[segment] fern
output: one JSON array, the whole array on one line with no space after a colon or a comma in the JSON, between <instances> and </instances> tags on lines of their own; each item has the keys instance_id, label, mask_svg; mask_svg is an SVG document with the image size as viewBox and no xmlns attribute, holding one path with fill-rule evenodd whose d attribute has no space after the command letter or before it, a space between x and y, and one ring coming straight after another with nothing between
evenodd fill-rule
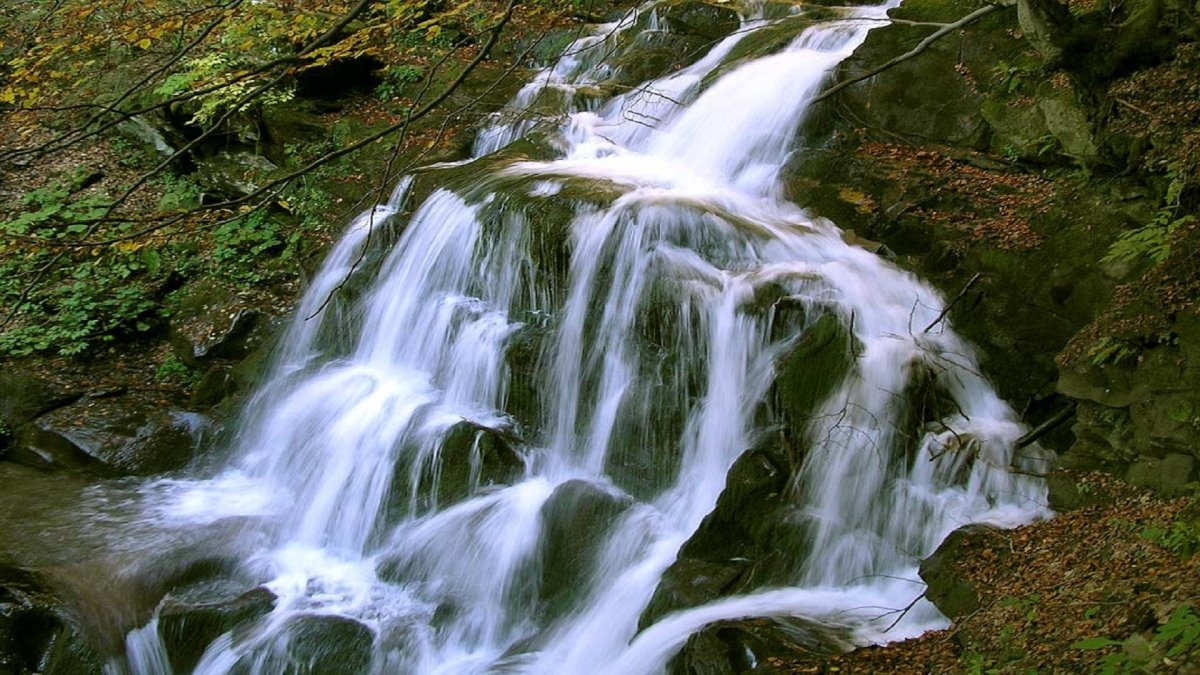
<instances>
[{"instance_id":1,"label":"fern","mask_svg":"<svg viewBox=\"0 0 1200 675\"><path fill-rule=\"evenodd\" d=\"M1120 235L1112 245L1102 261L1110 264L1115 263L1130 264L1146 258L1156 265L1162 264L1170 257L1172 237L1181 228L1195 221L1195 215L1178 216L1184 189L1188 183L1188 175L1179 167L1172 167L1167 174L1169 181L1163 204L1148 225Z\"/></svg>"}]
</instances>

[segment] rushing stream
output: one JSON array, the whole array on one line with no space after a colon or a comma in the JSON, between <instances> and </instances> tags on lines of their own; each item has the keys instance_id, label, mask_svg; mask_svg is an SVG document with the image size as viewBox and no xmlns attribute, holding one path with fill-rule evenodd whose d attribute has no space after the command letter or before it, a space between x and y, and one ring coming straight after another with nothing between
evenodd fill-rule
<instances>
[{"instance_id":1,"label":"rushing stream","mask_svg":"<svg viewBox=\"0 0 1200 675\"><path fill-rule=\"evenodd\" d=\"M1039 481L1011 473L1013 442L1023 430L980 374L970 348L940 319L944 301L929 286L874 254L845 242L839 229L784 199L778 174L794 156L807 102L888 8L845 9L841 18L806 27L779 53L751 60L729 60L740 41L773 23L753 16L689 67L609 98L598 95L631 31L663 31L653 8L645 8L578 41L529 83L477 138L474 163L437 166L402 181L390 200L351 223L302 300L267 383L252 399L227 466L206 479L165 481L145 488L157 529L237 522L238 574L275 594L273 610L205 646L193 670L202 674L298 672L324 639L366 660L341 662L348 673L658 673L691 634L717 619L792 615L840 631L849 643L901 639L944 623L925 601L900 614L922 591L915 566L948 532L969 522L1015 525L1044 514ZM639 631L639 620L680 549L714 508L732 465L764 433L764 409L781 361L813 325L833 318L852 336L847 370L794 436L805 452L792 486L798 536L793 583L666 615ZM904 435L904 392L929 371L953 406L917 440ZM126 638L126 658L111 669L148 675L173 672L156 618ZM511 152L530 133L554 150L541 159ZM557 120L516 114L547 99L564 106ZM418 188L453 172L475 171L469 185ZM552 222L542 202L569 205L562 222ZM589 555L551 556L564 547L564 543ZM546 591L553 575L567 587Z\"/></svg>"}]
</instances>

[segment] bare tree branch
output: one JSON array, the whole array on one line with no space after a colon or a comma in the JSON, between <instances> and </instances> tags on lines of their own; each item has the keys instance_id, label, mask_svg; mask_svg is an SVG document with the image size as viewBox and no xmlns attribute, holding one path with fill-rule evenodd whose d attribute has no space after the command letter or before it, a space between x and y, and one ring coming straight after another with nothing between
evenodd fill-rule
<instances>
[{"instance_id":1,"label":"bare tree branch","mask_svg":"<svg viewBox=\"0 0 1200 675\"><path fill-rule=\"evenodd\" d=\"M873 77L895 66L919 55L925 51L938 40L1006 6L1002 4L988 4L952 23L944 24L936 31L920 41L914 48L886 62L862 75L843 81L825 90L810 101L810 105L823 101L853 85Z\"/></svg>"}]
</instances>

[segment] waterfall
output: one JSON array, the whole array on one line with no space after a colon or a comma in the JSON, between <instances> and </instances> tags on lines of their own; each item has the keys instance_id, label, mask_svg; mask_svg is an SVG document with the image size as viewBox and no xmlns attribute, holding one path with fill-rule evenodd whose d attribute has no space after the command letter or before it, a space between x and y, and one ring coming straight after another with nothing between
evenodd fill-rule
<instances>
[{"instance_id":1,"label":"waterfall","mask_svg":"<svg viewBox=\"0 0 1200 675\"><path fill-rule=\"evenodd\" d=\"M732 58L739 43L773 22L753 16L689 67L607 98L595 94L613 74L611 59L640 31L663 30L653 7L645 7L569 45L563 57L537 75L477 138L472 162L438 166L402 181L390 200L352 222L301 302L266 383L249 404L229 467L214 478L179 484L156 516L181 523L241 518L249 550L240 570L276 595L274 609L250 626L219 636L201 654L195 673L306 671L294 647L329 626L370 646L357 670L382 673L656 673L691 634L716 620L757 616L796 616L843 629L851 642L887 641L944 624L933 606L920 602L899 621L872 608L905 607L921 592L915 566L950 530L973 521L1013 526L1044 515L1044 489L1035 478L1009 472L1021 426L987 383L968 345L941 319L944 301L930 286L873 254L846 243L835 225L785 200L779 173L797 150L796 135L810 100L889 8L885 6L841 10L838 18L806 27L780 52L751 60ZM718 501L733 463L762 435L762 409L785 356L815 324L832 316L855 343L847 370L796 435L807 449L791 490L810 553L795 552L794 585L733 597L666 616L639 631L639 621L668 567ZM915 441L903 438L899 396L931 370L953 406ZM144 674L169 671L155 622L129 635L127 669ZM505 151L532 134L552 149L542 157ZM562 102L561 115L518 114L551 93ZM804 310L786 321L772 297ZM465 171L472 180L437 181Z\"/></svg>"}]
</instances>

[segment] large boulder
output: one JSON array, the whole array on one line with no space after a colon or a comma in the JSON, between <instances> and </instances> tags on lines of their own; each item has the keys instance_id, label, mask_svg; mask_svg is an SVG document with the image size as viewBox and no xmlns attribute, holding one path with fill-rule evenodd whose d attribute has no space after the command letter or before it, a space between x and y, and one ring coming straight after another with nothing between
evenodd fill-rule
<instances>
[{"instance_id":1,"label":"large boulder","mask_svg":"<svg viewBox=\"0 0 1200 675\"><path fill-rule=\"evenodd\" d=\"M738 675L744 673L772 672L771 665L773 661L791 660L802 654L817 656L846 652L853 647L846 631L793 617L768 617L717 622L690 636L680 651L668 664L668 672L672 675Z\"/></svg>"},{"instance_id":2,"label":"large boulder","mask_svg":"<svg viewBox=\"0 0 1200 675\"><path fill-rule=\"evenodd\" d=\"M55 383L18 371L7 370L0 372L0 424L13 429L49 411L78 399L83 393L70 390Z\"/></svg>"},{"instance_id":3,"label":"large boulder","mask_svg":"<svg viewBox=\"0 0 1200 675\"><path fill-rule=\"evenodd\" d=\"M248 625L273 610L276 599L275 595L265 588L259 587L245 592L228 595L218 588L216 592L204 592L169 596L160 607L158 614L158 631L175 672L190 672L198 662L207 647L220 635Z\"/></svg>"},{"instance_id":4,"label":"large boulder","mask_svg":"<svg viewBox=\"0 0 1200 675\"><path fill-rule=\"evenodd\" d=\"M268 175L277 170L277 166L265 157L246 150L221 150L211 155L195 158L196 170L190 177L208 192L220 199L236 199L248 195L257 191Z\"/></svg>"},{"instance_id":5,"label":"large boulder","mask_svg":"<svg viewBox=\"0 0 1200 675\"><path fill-rule=\"evenodd\" d=\"M795 347L784 356L778 365L778 374L772 392L785 424L799 434L816 410L840 383L853 366L855 352L860 348L857 341L835 315L824 315L818 319L805 331Z\"/></svg>"},{"instance_id":6,"label":"large boulder","mask_svg":"<svg viewBox=\"0 0 1200 675\"><path fill-rule=\"evenodd\" d=\"M171 409L168 403L144 393L90 396L41 416L19 428L15 445L7 459L39 468L60 468L98 471L102 473L148 475L179 469L186 465L193 457L195 441L194 434L203 426L203 418L195 414Z\"/></svg>"},{"instance_id":7,"label":"large boulder","mask_svg":"<svg viewBox=\"0 0 1200 675\"><path fill-rule=\"evenodd\" d=\"M253 652L245 657L233 668L232 672L241 675L265 672L287 673L291 675L331 675L335 673L366 673L371 663L374 634L366 625L349 618L333 615L310 614L297 616L289 620L263 653Z\"/></svg>"},{"instance_id":8,"label":"large boulder","mask_svg":"<svg viewBox=\"0 0 1200 675\"><path fill-rule=\"evenodd\" d=\"M750 592L763 587L785 585L794 582L794 574L806 554L805 522L789 493L792 472L785 453L776 448L762 447L744 453L729 471L726 486L713 510L681 549L675 562L666 570L638 625L645 627L674 611L702 605L727 595Z\"/></svg>"},{"instance_id":9,"label":"large boulder","mask_svg":"<svg viewBox=\"0 0 1200 675\"><path fill-rule=\"evenodd\" d=\"M963 574L959 564L982 539L994 536L995 528L984 525L969 525L958 529L948 535L933 553L921 562L918 575L928 585L924 596L951 620L958 620L979 608L979 596L974 586Z\"/></svg>"},{"instance_id":10,"label":"large boulder","mask_svg":"<svg viewBox=\"0 0 1200 675\"><path fill-rule=\"evenodd\" d=\"M510 428L485 426L473 421L462 420L449 428L440 438L440 447L428 454L413 452L406 454L406 459L416 462L419 454L422 466L401 465L393 474L387 505L388 519L395 521L456 503L489 486L510 484L524 475L526 465L524 457L519 449L520 440Z\"/></svg>"},{"instance_id":11,"label":"large boulder","mask_svg":"<svg viewBox=\"0 0 1200 675\"><path fill-rule=\"evenodd\" d=\"M614 523L633 503L632 499L608 486L582 480L570 480L558 486L542 506L541 513L543 524L540 598L547 608L546 613L553 616L573 606L578 599L574 595L592 574L597 555Z\"/></svg>"},{"instance_id":12,"label":"large boulder","mask_svg":"<svg viewBox=\"0 0 1200 675\"><path fill-rule=\"evenodd\" d=\"M1200 458L1200 318L1180 313L1173 322L1170 340L1150 347L1127 344L1115 339L1094 341L1091 352L1063 360L1057 391L1078 402L1074 427L1076 442L1060 460L1064 467L1077 470L1104 469L1168 496L1182 493L1184 485L1198 477L1197 462Z\"/></svg>"},{"instance_id":13,"label":"large boulder","mask_svg":"<svg viewBox=\"0 0 1200 675\"><path fill-rule=\"evenodd\" d=\"M171 343L176 355L189 366L198 367L215 359L237 360L246 357L266 339L261 330L255 330L264 324L262 314L242 297L231 289L214 281L206 280L188 286L177 293L170 326Z\"/></svg>"},{"instance_id":14,"label":"large boulder","mask_svg":"<svg viewBox=\"0 0 1200 675\"><path fill-rule=\"evenodd\" d=\"M677 34L701 38L715 43L738 29L740 24L740 18L736 11L727 6L693 0L667 5L662 17L670 31Z\"/></svg>"},{"instance_id":15,"label":"large boulder","mask_svg":"<svg viewBox=\"0 0 1200 675\"><path fill-rule=\"evenodd\" d=\"M727 595L791 583L808 554L809 521L798 505L792 488L803 459L803 435L813 414L854 365L855 340L835 316L826 315L812 321L793 348L777 362L777 377L769 395L768 415L780 422L780 428L736 460L726 475L726 485L713 510L681 548L676 561L667 569L639 623L645 627L670 612L703 604Z\"/></svg>"}]
</instances>

